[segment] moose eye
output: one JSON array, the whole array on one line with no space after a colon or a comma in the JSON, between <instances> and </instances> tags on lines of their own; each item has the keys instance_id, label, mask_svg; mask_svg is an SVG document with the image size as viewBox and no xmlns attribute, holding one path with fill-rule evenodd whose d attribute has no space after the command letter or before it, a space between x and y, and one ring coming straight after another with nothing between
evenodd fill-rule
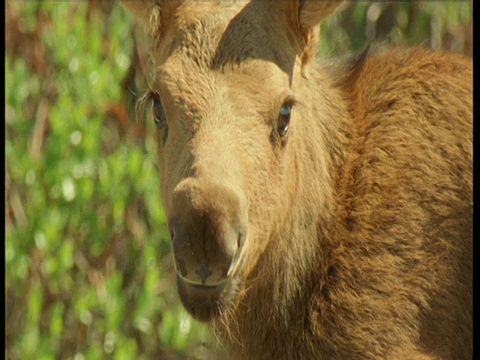
<instances>
[{"instance_id":1,"label":"moose eye","mask_svg":"<svg viewBox=\"0 0 480 360\"><path fill-rule=\"evenodd\" d=\"M280 136L280 137L284 137L287 133L289 128L291 113L292 105L290 104L284 103L281 108L280 111L277 123L277 131Z\"/></svg>"},{"instance_id":2,"label":"moose eye","mask_svg":"<svg viewBox=\"0 0 480 360\"><path fill-rule=\"evenodd\" d=\"M160 98L156 93L153 97L152 108L154 121L157 127L163 127L165 123L166 119L165 120L165 115L162 103Z\"/></svg>"}]
</instances>

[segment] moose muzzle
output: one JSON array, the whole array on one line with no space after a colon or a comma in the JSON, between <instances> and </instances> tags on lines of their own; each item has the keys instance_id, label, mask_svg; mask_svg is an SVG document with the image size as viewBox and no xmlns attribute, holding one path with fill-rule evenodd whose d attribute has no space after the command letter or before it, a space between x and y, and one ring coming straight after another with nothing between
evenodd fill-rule
<instances>
[{"instance_id":1,"label":"moose muzzle","mask_svg":"<svg viewBox=\"0 0 480 360\"><path fill-rule=\"evenodd\" d=\"M236 270L246 235L246 214L245 203L239 192L228 186L200 180L195 178L187 178L180 182L175 188L172 195L171 208L169 219L169 226L176 271L180 280L199 290L206 290L220 287L227 282Z\"/></svg>"}]
</instances>

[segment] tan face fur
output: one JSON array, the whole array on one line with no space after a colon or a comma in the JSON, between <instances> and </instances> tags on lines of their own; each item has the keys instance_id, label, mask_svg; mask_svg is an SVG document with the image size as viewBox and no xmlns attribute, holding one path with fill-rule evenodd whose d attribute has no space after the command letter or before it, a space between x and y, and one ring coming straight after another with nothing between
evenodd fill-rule
<instances>
[{"instance_id":1,"label":"tan face fur","mask_svg":"<svg viewBox=\"0 0 480 360\"><path fill-rule=\"evenodd\" d=\"M158 28L153 30L158 40L156 52L156 79L153 89L165 116L164 124L158 130L159 156L162 195L169 224L179 280L180 295L186 306L198 319L207 320L222 307L215 304L211 310L197 310L189 298L193 297L196 303L201 302L191 286L221 287L228 298L236 291L239 283L248 278L275 231L274 226L282 223L295 196L295 152L290 150L290 142L303 141L295 134L306 131L308 124L302 124L295 114L298 102L295 84L309 55L304 34L292 32L290 11L295 10L293 4L286 3L273 10L267 1L254 1L248 4L240 2L167 2L165 6L158 8L159 14ZM186 287L193 291L188 296ZM206 302L212 302L208 294Z\"/></svg>"}]
</instances>

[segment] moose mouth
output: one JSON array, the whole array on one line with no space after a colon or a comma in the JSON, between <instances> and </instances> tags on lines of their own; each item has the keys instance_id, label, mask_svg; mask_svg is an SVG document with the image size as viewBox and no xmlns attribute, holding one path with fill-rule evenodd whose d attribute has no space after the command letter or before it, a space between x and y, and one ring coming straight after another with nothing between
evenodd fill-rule
<instances>
[{"instance_id":1,"label":"moose mouth","mask_svg":"<svg viewBox=\"0 0 480 360\"><path fill-rule=\"evenodd\" d=\"M238 292L238 289L241 282L239 273L241 273L245 256L243 241L241 241L238 251L232 262L228 271L223 279L219 279L215 282L194 282L182 276L180 271L176 268L177 275L176 278L179 297L185 309L196 319L203 322L207 322L217 317L230 306Z\"/></svg>"},{"instance_id":2,"label":"moose mouth","mask_svg":"<svg viewBox=\"0 0 480 360\"><path fill-rule=\"evenodd\" d=\"M196 319L203 322L207 322L220 315L221 312L227 308L232 301L236 292L235 290L239 281L233 277L219 284L214 286L190 284L177 275L177 284L179 296L182 303L186 310Z\"/></svg>"}]
</instances>

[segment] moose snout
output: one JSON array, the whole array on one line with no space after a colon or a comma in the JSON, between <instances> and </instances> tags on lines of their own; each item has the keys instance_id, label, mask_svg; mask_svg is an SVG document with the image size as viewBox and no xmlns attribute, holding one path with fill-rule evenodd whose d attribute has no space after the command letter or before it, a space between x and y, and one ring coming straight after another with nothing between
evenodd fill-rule
<instances>
[{"instance_id":1,"label":"moose snout","mask_svg":"<svg viewBox=\"0 0 480 360\"><path fill-rule=\"evenodd\" d=\"M176 272L181 279L190 285L212 287L224 284L235 271L246 235L246 220L244 204L239 193L225 186L201 184L197 181L186 180L178 185L173 192L171 214L169 221L169 225Z\"/></svg>"}]
</instances>

